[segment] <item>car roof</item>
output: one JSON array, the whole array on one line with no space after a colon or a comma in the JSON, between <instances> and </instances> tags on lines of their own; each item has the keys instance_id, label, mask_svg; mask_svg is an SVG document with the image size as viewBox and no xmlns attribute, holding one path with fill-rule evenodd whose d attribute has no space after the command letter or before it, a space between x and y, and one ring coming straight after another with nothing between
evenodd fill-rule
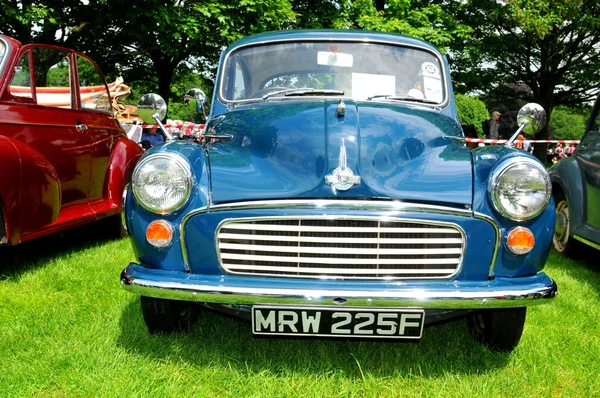
<instances>
[{"instance_id":1,"label":"car roof","mask_svg":"<svg viewBox=\"0 0 600 398\"><path fill-rule=\"evenodd\" d=\"M246 37L233 43L228 48L228 52L236 48L254 44L259 44L267 42L303 40L329 40L333 41L340 40L353 40L365 42L388 42L393 44L408 45L425 48L436 53L440 53L436 47L427 42L411 37L399 34L359 30L330 30L317 29L313 30L286 30L267 32Z\"/></svg>"}]
</instances>

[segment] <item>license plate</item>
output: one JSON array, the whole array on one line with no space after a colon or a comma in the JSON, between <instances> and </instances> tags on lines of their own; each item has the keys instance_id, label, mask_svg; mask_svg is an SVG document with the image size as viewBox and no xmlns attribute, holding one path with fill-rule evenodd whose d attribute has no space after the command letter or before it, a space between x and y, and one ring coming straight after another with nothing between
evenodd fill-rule
<instances>
[{"instance_id":1,"label":"license plate","mask_svg":"<svg viewBox=\"0 0 600 398\"><path fill-rule=\"evenodd\" d=\"M421 339L424 322L424 310L419 309L348 308L326 307L302 307L257 305L252 307L252 323L253 333L259 335L283 335L306 336L341 337L382 338Z\"/></svg>"}]
</instances>

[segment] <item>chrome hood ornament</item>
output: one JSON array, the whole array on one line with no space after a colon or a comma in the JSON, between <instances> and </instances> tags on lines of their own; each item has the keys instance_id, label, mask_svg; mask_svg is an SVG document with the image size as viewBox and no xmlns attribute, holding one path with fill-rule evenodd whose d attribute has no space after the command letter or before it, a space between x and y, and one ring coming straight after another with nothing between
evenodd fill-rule
<instances>
[{"instance_id":1,"label":"chrome hood ornament","mask_svg":"<svg viewBox=\"0 0 600 398\"><path fill-rule=\"evenodd\" d=\"M332 174L324 177L328 185L332 185L334 189L341 191L345 191L350 189L355 185L360 184L361 180L361 176L355 176L353 172L347 166L346 151L344 139L342 139L342 144L340 149L339 162L339 166L334 170Z\"/></svg>"}]
</instances>

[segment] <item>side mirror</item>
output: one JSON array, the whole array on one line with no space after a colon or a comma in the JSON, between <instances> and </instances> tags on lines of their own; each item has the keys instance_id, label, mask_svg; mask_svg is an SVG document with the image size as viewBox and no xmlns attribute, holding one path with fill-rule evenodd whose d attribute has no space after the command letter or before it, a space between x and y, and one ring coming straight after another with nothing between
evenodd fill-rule
<instances>
[{"instance_id":1,"label":"side mirror","mask_svg":"<svg viewBox=\"0 0 600 398\"><path fill-rule=\"evenodd\" d=\"M151 93L142 96L138 102L137 111L144 123L149 124L158 124L166 140L171 140L173 139L170 133L169 133L161 122L165 117L167 113L167 105L165 100L160 95Z\"/></svg>"},{"instance_id":2,"label":"side mirror","mask_svg":"<svg viewBox=\"0 0 600 398\"><path fill-rule=\"evenodd\" d=\"M546 123L546 113L543 107L536 103L528 103L522 107L519 111L517 115L517 122L519 126L524 125L522 132L529 135L533 135L540 131L544 127Z\"/></svg>"},{"instance_id":3,"label":"side mirror","mask_svg":"<svg viewBox=\"0 0 600 398\"><path fill-rule=\"evenodd\" d=\"M546 123L546 113L543 107L536 103L528 103L520 109L517 115L517 122L519 126L517 130L506 143L505 146L512 146L514 141L518 136L519 134L524 133L528 135L534 135L544 127Z\"/></svg>"}]
</instances>

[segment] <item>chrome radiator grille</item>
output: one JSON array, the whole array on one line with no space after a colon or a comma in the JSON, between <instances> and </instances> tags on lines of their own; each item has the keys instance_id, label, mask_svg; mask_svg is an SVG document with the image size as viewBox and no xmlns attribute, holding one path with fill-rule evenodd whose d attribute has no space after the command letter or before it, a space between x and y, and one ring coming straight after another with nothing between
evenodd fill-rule
<instances>
[{"instance_id":1,"label":"chrome radiator grille","mask_svg":"<svg viewBox=\"0 0 600 398\"><path fill-rule=\"evenodd\" d=\"M218 248L222 267L229 273L238 274L265 275L288 277L378 279L397 279L422 278L426 279L449 278L458 272L464 248L463 234L456 225L423 222L411 220L343 219L296 218L292 219L241 219L227 220L221 224L217 232Z\"/></svg>"}]
</instances>

